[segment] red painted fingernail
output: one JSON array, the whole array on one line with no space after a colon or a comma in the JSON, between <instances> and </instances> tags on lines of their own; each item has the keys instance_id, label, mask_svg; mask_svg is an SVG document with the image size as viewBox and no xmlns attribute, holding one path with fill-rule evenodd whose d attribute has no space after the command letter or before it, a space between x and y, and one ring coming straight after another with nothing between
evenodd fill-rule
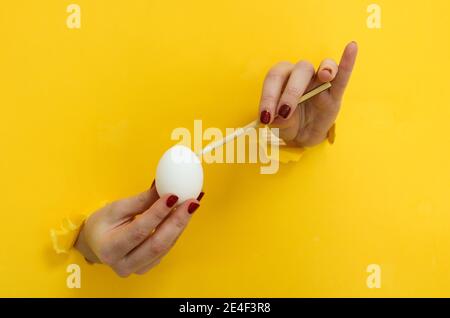
<instances>
[{"instance_id":1,"label":"red painted fingernail","mask_svg":"<svg viewBox=\"0 0 450 318\"><path fill-rule=\"evenodd\" d=\"M170 195L167 200L166 203L167 207L173 207L178 200L178 197L175 195Z\"/></svg>"},{"instance_id":2,"label":"red painted fingernail","mask_svg":"<svg viewBox=\"0 0 450 318\"><path fill-rule=\"evenodd\" d=\"M196 209L200 206L198 203L193 202L189 204L188 209L188 213L190 214L194 213Z\"/></svg>"},{"instance_id":3,"label":"red painted fingernail","mask_svg":"<svg viewBox=\"0 0 450 318\"><path fill-rule=\"evenodd\" d=\"M197 198L197 201L200 201L203 197L205 193L204 192L200 192L200 193Z\"/></svg>"},{"instance_id":4,"label":"red painted fingernail","mask_svg":"<svg viewBox=\"0 0 450 318\"><path fill-rule=\"evenodd\" d=\"M281 117L286 118L288 117L291 110L291 107L290 106L285 104L286 105L282 105L279 110L278 113Z\"/></svg>"},{"instance_id":5,"label":"red painted fingernail","mask_svg":"<svg viewBox=\"0 0 450 318\"><path fill-rule=\"evenodd\" d=\"M265 110L263 111L262 111L260 115L260 119L261 123L266 124L268 124L270 122L270 118L271 116L269 112Z\"/></svg>"}]
</instances>

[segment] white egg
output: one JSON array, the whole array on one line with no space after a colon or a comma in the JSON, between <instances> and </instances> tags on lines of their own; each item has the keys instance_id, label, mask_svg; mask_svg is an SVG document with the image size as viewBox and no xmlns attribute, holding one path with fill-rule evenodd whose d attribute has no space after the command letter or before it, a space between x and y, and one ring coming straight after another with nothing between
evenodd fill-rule
<instances>
[{"instance_id":1,"label":"white egg","mask_svg":"<svg viewBox=\"0 0 450 318\"><path fill-rule=\"evenodd\" d=\"M169 193L177 195L179 199L178 202L180 203L188 199L195 198L200 194L203 186L203 171L201 163L196 154L188 147L180 145L176 145L168 149L163 155L159 161L156 171L155 185L159 196L162 196Z\"/></svg>"}]
</instances>

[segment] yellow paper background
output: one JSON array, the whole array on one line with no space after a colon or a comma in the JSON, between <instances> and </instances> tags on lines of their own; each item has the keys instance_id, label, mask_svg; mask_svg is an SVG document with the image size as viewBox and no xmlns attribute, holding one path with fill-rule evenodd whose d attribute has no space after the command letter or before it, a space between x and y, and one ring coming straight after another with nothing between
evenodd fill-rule
<instances>
[{"instance_id":1,"label":"yellow paper background","mask_svg":"<svg viewBox=\"0 0 450 318\"><path fill-rule=\"evenodd\" d=\"M66 28L67 1L3 1L0 7L0 189L2 217L0 236L0 296L84 297L95 296L165 297L250 296L256 297L401 296L450 296L450 140L449 39L449 1L376 1L382 8L382 29L369 29L366 25L368 1L291 1L137 1L76 0L82 11L80 31ZM77 252L63 257L52 252L48 233L64 216L88 210L99 202L131 195L148 187L154 176L155 165L163 151L173 144L169 136L174 127L193 127L193 119L202 119L204 127L235 127L251 121L256 115L262 81L268 68L277 61L307 59L317 65L323 57L339 58L345 43L356 39L361 50L338 122L336 144L324 144L306 152L299 163L284 165L276 175L261 175L257 165L205 165L205 196L188 229L161 265L146 275L121 279L105 266L89 266ZM66 288L66 266L72 263L82 266L82 289ZM370 290L366 285L368 264L380 264L382 271L382 288Z\"/></svg>"}]
</instances>

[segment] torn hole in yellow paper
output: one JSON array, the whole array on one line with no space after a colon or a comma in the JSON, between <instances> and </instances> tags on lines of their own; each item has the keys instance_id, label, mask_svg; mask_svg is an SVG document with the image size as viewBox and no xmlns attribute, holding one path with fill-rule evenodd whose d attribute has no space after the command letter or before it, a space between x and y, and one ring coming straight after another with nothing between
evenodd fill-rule
<instances>
[{"instance_id":1,"label":"torn hole in yellow paper","mask_svg":"<svg viewBox=\"0 0 450 318\"><path fill-rule=\"evenodd\" d=\"M103 200L99 204L91 206L91 208L86 209L87 212L85 213L72 214L63 218L59 228L50 230L50 236L53 248L57 254L68 253L75 243L79 232L85 221L89 216L92 213L107 204L107 201Z\"/></svg>"},{"instance_id":2,"label":"torn hole in yellow paper","mask_svg":"<svg viewBox=\"0 0 450 318\"><path fill-rule=\"evenodd\" d=\"M59 229L50 229L50 235L52 243L54 249L58 254L63 253L68 253L74 244L77 237L80 229L83 223L86 218L86 215L82 214L63 218Z\"/></svg>"},{"instance_id":3,"label":"torn hole in yellow paper","mask_svg":"<svg viewBox=\"0 0 450 318\"><path fill-rule=\"evenodd\" d=\"M279 154L278 161L282 163L297 162L299 161L306 150L306 147L289 146L284 140L278 137L275 134L271 133L264 138L268 138L265 143L261 143L261 145L264 149L263 154L265 155L265 159L274 160L278 159L274 156L274 152L270 149L271 145L278 144L279 146ZM330 145L334 144L336 135L335 130L335 122L331 127L327 133L326 139Z\"/></svg>"}]
</instances>

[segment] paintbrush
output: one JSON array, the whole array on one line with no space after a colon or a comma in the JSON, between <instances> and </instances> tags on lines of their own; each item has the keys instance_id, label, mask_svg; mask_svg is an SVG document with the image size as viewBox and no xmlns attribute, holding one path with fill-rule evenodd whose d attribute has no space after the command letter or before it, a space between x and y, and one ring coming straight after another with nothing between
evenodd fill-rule
<instances>
[{"instance_id":1,"label":"paintbrush","mask_svg":"<svg viewBox=\"0 0 450 318\"><path fill-rule=\"evenodd\" d=\"M201 152L201 155L208 153L217 148L222 146L228 142L244 134L247 130L252 128L256 128L260 123L259 118L242 127L237 129L232 133L226 136L222 139L211 143L204 147ZM304 102L322 92L331 87L331 82L327 82L309 91L300 97L298 101L297 106Z\"/></svg>"}]
</instances>

